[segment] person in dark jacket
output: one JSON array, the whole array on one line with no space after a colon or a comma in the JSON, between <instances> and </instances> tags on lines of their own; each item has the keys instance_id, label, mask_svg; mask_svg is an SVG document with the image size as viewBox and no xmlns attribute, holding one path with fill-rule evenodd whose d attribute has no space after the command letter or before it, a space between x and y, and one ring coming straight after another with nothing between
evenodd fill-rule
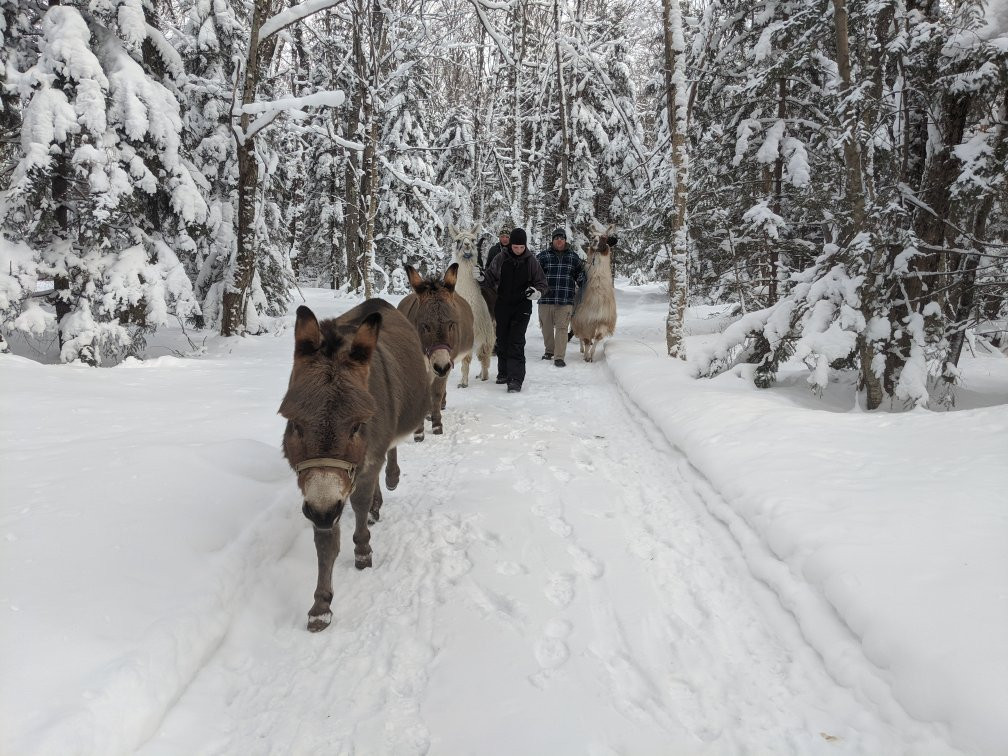
<instances>
[{"instance_id":1,"label":"person in dark jacket","mask_svg":"<svg viewBox=\"0 0 1008 756\"><path fill-rule=\"evenodd\" d=\"M510 247L508 253L496 255L485 271L474 270L474 276L497 293L495 310L498 366L497 384L507 384L508 393L521 391L526 371L524 352L527 326L531 317L532 303L540 299L547 289L548 285L538 260L527 248L527 236L525 230L519 227L509 233Z\"/></svg>"},{"instance_id":2,"label":"person in dark jacket","mask_svg":"<svg viewBox=\"0 0 1008 756\"><path fill-rule=\"evenodd\" d=\"M503 228L500 232L497 243L489 249L484 267L488 268L495 257L503 251L509 251L510 243L510 228Z\"/></svg>"},{"instance_id":3,"label":"person in dark jacket","mask_svg":"<svg viewBox=\"0 0 1008 756\"><path fill-rule=\"evenodd\" d=\"M555 366L564 368L568 329L573 312L576 290L585 284L586 272L582 258L567 245L566 233L563 228L558 228L552 233L551 247L538 254L538 259L546 277L549 287L546 293L539 301L539 318L546 351L541 359L553 360Z\"/></svg>"}]
</instances>

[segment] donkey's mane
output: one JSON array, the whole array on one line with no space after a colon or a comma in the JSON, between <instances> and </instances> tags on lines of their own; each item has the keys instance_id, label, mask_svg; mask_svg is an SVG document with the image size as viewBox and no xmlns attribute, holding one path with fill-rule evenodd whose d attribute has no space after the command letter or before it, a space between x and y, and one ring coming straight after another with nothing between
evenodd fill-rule
<instances>
[{"instance_id":1,"label":"donkey's mane","mask_svg":"<svg viewBox=\"0 0 1008 756\"><path fill-rule=\"evenodd\" d=\"M441 291L454 292L454 287L448 287L440 277L429 277L422 280L415 288L417 295L429 293L437 293Z\"/></svg>"}]
</instances>

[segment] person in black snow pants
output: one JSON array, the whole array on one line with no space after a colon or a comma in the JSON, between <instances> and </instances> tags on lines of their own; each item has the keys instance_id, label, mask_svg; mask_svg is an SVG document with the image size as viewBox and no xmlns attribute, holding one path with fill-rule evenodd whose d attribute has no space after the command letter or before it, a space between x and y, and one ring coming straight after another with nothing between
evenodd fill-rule
<instances>
[{"instance_id":1,"label":"person in black snow pants","mask_svg":"<svg viewBox=\"0 0 1008 756\"><path fill-rule=\"evenodd\" d=\"M511 231L509 252L496 255L485 271L474 269L473 276L497 293L495 312L497 340L498 371L496 383L506 384L509 393L521 391L526 372L525 357L526 330L531 316L533 303L539 300L549 287L539 261L527 248L527 235L524 229L519 227Z\"/></svg>"}]
</instances>

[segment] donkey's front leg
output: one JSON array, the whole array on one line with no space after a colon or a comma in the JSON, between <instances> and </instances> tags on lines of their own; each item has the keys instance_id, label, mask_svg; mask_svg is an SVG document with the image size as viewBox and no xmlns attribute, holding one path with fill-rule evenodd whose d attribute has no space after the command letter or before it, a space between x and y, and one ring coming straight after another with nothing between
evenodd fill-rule
<instances>
[{"instance_id":1,"label":"donkey's front leg","mask_svg":"<svg viewBox=\"0 0 1008 756\"><path fill-rule=\"evenodd\" d=\"M372 566L372 551L370 545L369 516L374 500L374 495L378 480L374 478L369 482L358 480L357 486L351 498L351 502L355 516L355 528L353 538L355 546L355 568L362 570Z\"/></svg>"},{"instance_id":2,"label":"donkey's front leg","mask_svg":"<svg viewBox=\"0 0 1008 756\"><path fill-rule=\"evenodd\" d=\"M443 430L441 414L446 393L447 376L443 377L438 377L432 382L430 398L431 410L432 432L437 435L442 434Z\"/></svg>"},{"instance_id":3,"label":"donkey's front leg","mask_svg":"<svg viewBox=\"0 0 1008 756\"><path fill-rule=\"evenodd\" d=\"M472 354L470 353L463 358L461 368L461 379L458 384L458 388L463 388L468 387L469 382L470 370L472 359Z\"/></svg>"},{"instance_id":4,"label":"donkey's front leg","mask_svg":"<svg viewBox=\"0 0 1008 756\"><path fill-rule=\"evenodd\" d=\"M340 535L339 524L337 523L329 530L314 529L314 540L317 552L318 566L317 588L314 595L315 602L308 614L308 620L307 629L311 632L318 632L328 627L332 619L331 608L331 601L333 596L332 585L332 572L335 559L339 552L340 542Z\"/></svg>"}]
</instances>

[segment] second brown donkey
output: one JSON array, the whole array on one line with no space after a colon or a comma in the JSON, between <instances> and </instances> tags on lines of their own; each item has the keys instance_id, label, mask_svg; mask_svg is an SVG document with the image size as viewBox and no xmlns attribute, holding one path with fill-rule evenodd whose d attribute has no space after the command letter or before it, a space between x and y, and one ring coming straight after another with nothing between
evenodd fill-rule
<instances>
[{"instance_id":1,"label":"second brown donkey","mask_svg":"<svg viewBox=\"0 0 1008 756\"><path fill-rule=\"evenodd\" d=\"M472 354L474 343L474 320L471 306L455 291L458 263L453 263L441 278L424 278L410 265L405 268L413 291L400 302L398 308L417 329L432 375L430 403L430 416L433 434L441 434L443 430L441 411L445 407L447 380L455 360ZM414 434L415 441L423 441L425 424L421 421Z\"/></svg>"}]
</instances>

